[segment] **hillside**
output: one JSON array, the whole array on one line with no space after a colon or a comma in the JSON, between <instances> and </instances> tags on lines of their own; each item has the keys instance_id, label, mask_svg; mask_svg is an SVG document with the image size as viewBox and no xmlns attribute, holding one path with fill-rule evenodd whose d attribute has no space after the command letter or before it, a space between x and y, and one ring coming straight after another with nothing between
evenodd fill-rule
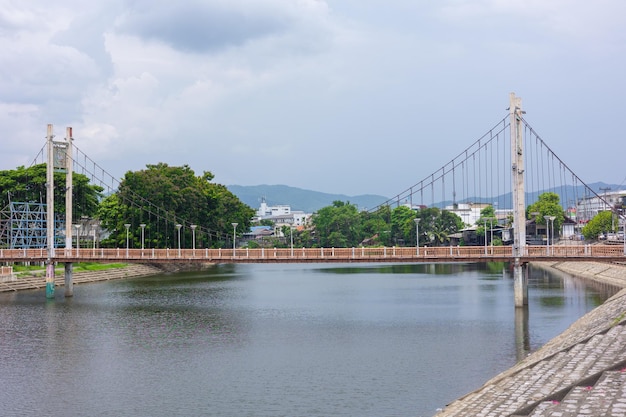
<instances>
[{"instance_id":1,"label":"hillside","mask_svg":"<svg viewBox=\"0 0 626 417\"><path fill-rule=\"evenodd\" d=\"M300 210L309 213L315 212L321 208L332 205L333 201L338 201L349 202L357 206L360 210L373 207L386 201L387 197L375 195L367 195L349 196L341 194L332 194L308 190L282 185L261 185L251 186L229 185L228 190L237 196L240 200L254 209L258 208L263 197L268 205L290 205L292 210Z\"/></svg>"},{"instance_id":2,"label":"hillside","mask_svg":"<svg viewBox=\"0 0 626 417\"><path fill-rule=\"evenodd\" d=\"M388 200L387 197L376 195L367 195L349 196L341 194L332 194L308 190L282 185L265 185L247 186L231 185L226 187L243 202L256 210L264 196L268 205L290 205L292 210L300 210L308 213L312 213L322 208L330 205L337 200L354 204L361 210L372 208ZM567 186L554 189L549 189L538 192L526 192L526 204L536 201L538 195L544 192L549 191L562 195L561 205L567 205L585 196L584 186ZM498 201L501 208L511 207L512 203L511 192L494 198L474 197L463 200L476 202L485 201ZM613 184L606 184L601 181L587 185L597 193L601 194L603 189L619 190L625 188L621 185ZM453 204L451 201L438 202L437 206Z\"/></svg>"}]
</instances>

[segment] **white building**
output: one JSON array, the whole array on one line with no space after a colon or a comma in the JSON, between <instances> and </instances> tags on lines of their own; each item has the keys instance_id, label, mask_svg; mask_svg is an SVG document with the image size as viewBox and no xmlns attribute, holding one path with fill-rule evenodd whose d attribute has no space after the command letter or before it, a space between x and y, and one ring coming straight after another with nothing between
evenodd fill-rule
<instances>
[{"instance_id":1,"label":"white building","mask_svg":"<svg viewBox=\"0 0 626 417\"><path fill-rule=\"evenodd\" d=\"M459 203L459 204L447 206L444 210L451 212L459 216L462 220L467 226L471 226L475 225L477 221L481 218L481 211L487 207L491 206L491 204L483 203Z\"/></svg>"},{"instance_id":2,"label":"white building","mask_svg":"<svg viewBox=\"0 0 626 417\"><path fill-rule=\"evenodd\" d=\"M292 211L290 205L284 205L268 206L264 197L257 212L256 221L268 219L274 222L274 232L276 236L283 236L282 227L286 226L296 228L307 226L311 218L312 214L301 211Z\"/></svg>"},{"instance_id":3,"label":"white building","mask_svg":"<svg viewBox=\"0 0 626 417\"><path fill-rule=\"evenodd\" d=\"M597 196L581 198L578 202L576 208L576 220L580 223L586 223L598 214L599 212L612 210L614 208L621 208L625 205L626 199L626 190L618 190L605 192Z\"/></svg>"},{"instance_id":4,"label":"white building","mask_svg":"<svg viewBox=\"0 0 626 417\"><path fill-rule=\"evenodd\" d=\"M264 198L263 198L260 205L259 209L257 211L257 217L260 219L276 216L289 215L291 214L291 209L289 205L284 205L268 206Z\"/></svg>"}]
</instances>

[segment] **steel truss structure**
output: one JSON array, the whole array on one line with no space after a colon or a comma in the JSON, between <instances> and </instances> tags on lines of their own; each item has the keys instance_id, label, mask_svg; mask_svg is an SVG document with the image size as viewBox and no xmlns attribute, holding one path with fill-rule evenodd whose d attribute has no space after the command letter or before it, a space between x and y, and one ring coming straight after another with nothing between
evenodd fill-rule
<instances>
[{"instance_id":1,"label":"steel truss structure","mask_svg":"<svg viewBox=\"0 0 626 417\"><path fill-rule=\"evenodd\" d=\"M10 202L8 206L0 212L0 247L12 249L22 249L47 248L47 239L46 204L39 203L19 202ZM64 232L64 224L58 219L56 219L54 236L55 242L55 247L62 247L65 241Z\"/></svg>"}]
</instances>

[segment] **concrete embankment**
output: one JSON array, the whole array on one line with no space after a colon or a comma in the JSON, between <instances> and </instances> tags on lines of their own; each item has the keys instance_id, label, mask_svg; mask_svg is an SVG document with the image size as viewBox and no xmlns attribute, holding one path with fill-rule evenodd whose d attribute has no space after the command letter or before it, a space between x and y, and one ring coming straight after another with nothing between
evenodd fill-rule
<instances>
[{"instance_id":1,"label":"concrete embankment","mask_svg":"<svg viewBox=\"0 0 626 417\"><path fill-rule=\"evenodd\" d=\"M82 271L73 273L73 280L74 284L113 280L154 275L163 273L163 270L153 266L137 264L130 264L124 267L107 269L96 271ZM11 280L6 280L0 281L0 292L6 292L39 289L46 288L45 277L41 274L37 276L19 276ZM57 270L55 274L55 286L64 286L64 273Z\"/></svg>"},{"instance_id":2,"label":"concrete embankment","mask_svg":"<svg viewBox=\"0 0 626 417\"><path fill-rule=\"evenodd\" d=\"M504 416L520 417L565 416L626 416L626 289L621 290L603 304L579 319L564 332L508 370L488 381L479 389L453 402L437 413L436 417L461 416L499 417ZM626 267L621 265L592 262L569 262L552 263L546 262L536 266L553 269L596 282L621 288L626 288Z\"/></svg>"}]
</instances>

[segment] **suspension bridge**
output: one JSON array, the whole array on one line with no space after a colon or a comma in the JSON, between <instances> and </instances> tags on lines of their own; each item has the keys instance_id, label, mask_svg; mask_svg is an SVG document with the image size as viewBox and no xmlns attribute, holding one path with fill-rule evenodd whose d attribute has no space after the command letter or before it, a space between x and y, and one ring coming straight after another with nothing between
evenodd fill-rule
<instances>
[{"instance_id":1,"label":"suspension bridge","mask_svg":"<svg viewBox=\"0 0 626 417\"><path fill-rule=\"evenodd\" d=\"M541 193L549 192L557 194L565 216L563 220L573 232L602 210L614 211L620 225L626 228L622 212L623 206L607 200L582 181L552 150L524 118L520 99L511 92L509 112L482 136L440 168L380 205L369 210L372 214L383 207L407 206L415 210L432 207L457 214L470 229L480 218L480 211L487 206L493 207L495 216L490 222L490 231L493 235L494 221L502 239L511 244L502 246L487 245L487 223L484 229L484 245L466 246L451 243L447 246L430 247L428 237L419 233L419 219L416 219L415 247L295 248L237 248L235 231L232 236L232 248L196 248L196 235L206 235L229 241L231 236L222 230L211 230L165 210L131 191L128 203L146 213L146 218L178 233L178 248L144 248L144 234L151 226L128 218L126 225L126 247L109 249L96 247L96 232L93 228L93 247L78 247L81 242L89 241L89 227L81 228L72 216L72 171L81 172L108 193L116 193L121 183L78 148L73 141L71 128L67 129L65 141L55 141L49 124L47 147L48 187L53 183L52 167L63 168L67 174L65 232L57 232L54 223L45 220L55 218L53 192L47 191L47 205L41 204L20 218L0 219L0 262L41 262L66 264L66 290L71 294L71 264L77 262L187 263L344 262L475 262L498 261L512 262L516 269L516 305L524 304L522 267L527 262L539 260L587 261L591 260L626 261L626 246L577 244L560 245L554 237L561 237L565 229L549 230L550 220L554 226L554 216L527 219L526 206L535 203ZM193 234L193 249L182 248L180 244L180 231ZM134 237L141 232L141 250L135 238L129 246L129 233ZM65 248L60 248L56 242L59 234L64 234ZM76 236L76 247L72 247L74 232ZM22 244L14 245L16 238Z\"/></svg>"}]
</instances>

